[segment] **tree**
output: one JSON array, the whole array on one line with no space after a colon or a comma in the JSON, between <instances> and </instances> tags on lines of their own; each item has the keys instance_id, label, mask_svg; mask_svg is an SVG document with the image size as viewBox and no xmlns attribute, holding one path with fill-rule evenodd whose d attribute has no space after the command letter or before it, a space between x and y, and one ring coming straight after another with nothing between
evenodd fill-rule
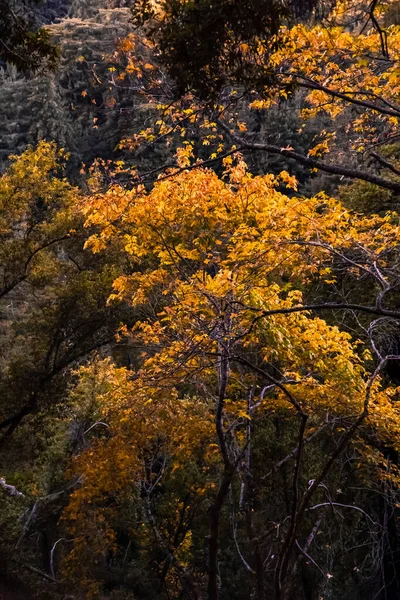
<instances>
[{"instance_id":1,"label":"tree","mask_svg":"<svg viewBox=\"0 0 400 600\"><path fill-rule=\"evenodd\" d=\"M85 432L92 423L85 424L92 414L75 411L68 402L68 390L74 379L74 369L98 353L112 353L116 346L115 334L121 321L133 323L135 315L122 304L115 306L107 305L107 299L112 290L112 282L120 274L119 263L122 255L114 249L96 257L83 246L91 230L84 230L79 206L83 195L64 178L66 154L52 143L41 142L37 148L30 148L20 156L11 158L9 168L0 178L0 291L0 443L1 451L0 470L6 486L14 486L24 496L11 496L4 485L0 491L5 503L0 539L0 561L2 570L22 578L21 562L45 581L46 571L51 579L51 549L55 541L56 524L74 482L65 481L65 472L73 454L85 445ZM34 532L36 549L30 543Z\"/></svg>"},{"instance_id":2,"label":"tree","mask_svg":"<svg viewBox=\"0 0 400 600\"><path fill-rule=\"evenodd\" d=\"M0 260L0 314L2 322L2 368L0 384L3 394L0 412L0 428L8 438L27 416L36 411L42 402L51 404L51 395L56 396L57 392L52 387L60 377L65 382L65 372L85 356L113 342L120 315L106 305L112 282L118 274L118 258L96 261L83 247L88 234L82 230L82 216L79 209L82 194L64 178L65 154L51 143L41 142L36 149L30 148L18 157L13 157L9 168L0 179Z\"/></svg>"},{"instance_id":3,"label":"tree","mask_svg":"<svg viewBox=\"0 0 400 600\"><path fill-rule=\"evenodd\" d=\"M220 11L235 14L229 1L218 4L196 3L159 4L156 27L150 19L147 32L155 46L155 63L164 66L178 87L174 90L172 84L170 98L160 106L161 116L148 138L151 142L168 137L167 132L184 132L189 122L200 127L204 136L209 125L209 134L204 142L212 146L208 159L215 162L232 148L251 155L261 153L276 155L287 161L294 161L313 171L319 170L346 180L359 179L388 190L397 195L399 191L397 160L378 150L396 140L399 115L398 96L398 28L394 25L384 26L386 9L389 15L392 3L382 6L377 2L362 4L349 1L332 7L324 5L306 22L294 22L283 18L273 22L282 25L272 33L261 16L255 25L251 19L241 32L242 20L235 17L225 22L235 43L213 43L198 29L198 38L193 27L181 28L179 24L197 11L205 11L200 22L219 22ZM301 99L302 130L307 134L309 123L319 119L320 132L304 152L290 146L281 146L272 139L266 141L259 139L259 131L250 130L246 136L247 123L251 118L237 119L244 105L268 118L268 108L274 105L282 106L294 97ZM189 55L181 50L181 44L198 44L200 51ZM262 14L268 19L268 9L257 3ZM139 56L136 65L138 71L143 70ZM176 102L176 89L179 95L186 94ZM146 20L150 15L142 8ZM202 60L202 65L191 63ZM197 74L204 71L204 78Z\"/></svg>"},{"instance_id":4,"label":"tree","mask_svg":"<svg viewBox=\"0 0 400 600\"><path fill-rule=\"evenodd\" d=\"M145 163L161 142L178 149L174 159L145 173L129 162L99 163L91 170L90 191L85 198L57 175L60 157L46 143L16 160L0 183L3 202L4 314L1 393L5 477L0 486L13 521L17 512L10 489L24 492L24 506L32 506L7 533L6 553L16 547L25 561L34 535L46 537L47 547L31 559L33 568L87 597L180 598L306 600L317 597L398 598L400 583L398 514L399 496L399 307L398 213L384 213L399 188L397 137L397 33L374 2L367 7L346 2L330 10L330 25L323 27L313 12L309 25L287 18L281 5L256 5L267 13L241 14L250 4L223 2L164 3L151 45L137 34L121 41L110 63L108 92L132 91L148 100L149 123L120 146L135 153L132 162ZM289 169L291 161L357 182L341 192L345 205L322 193L303 198ZM204 40L192 35L199 51L188 67L175 65L174 44L163 46L163 29L186 47L200 8L216 39L233 45L201 48ZM273 118L284 107L302 114L292 149L278 141L279 127L264 129L262 119ZM252 176L241 154L254 158L258 152L286 158L288 169L274 175ZM185 95L177 101L171 71L183 74ZM30 474L27 448L32 439L41 459ZM355 214L346 207L365 208L367 200L381 215ZM194 85L193 64L206 76L202 91ZM266 18L270 8L283 16L278 27Z\"/></svg>"},{"instance_id":5,"label":"tree","mask_svg":"<svg viewBox=\"0 0 400 600\"><path fill-rule=\"evenodd\" d=\"M229 156L225 161L227 182L200 167L158 183L151 192L115 187L88 200L85 210L88 225L99 228L87 244L97 253L118 239L137 267L115 281L111 301L127 300L143 315L133 329L122 328L120 335L138 351L132 371L115 367L108 361L83 370L79 395L90 383L98 411L96 419L107 424L107 435L99 437L77 460L76 473L84 476L82 487L73 493L67 515L76 546L68 561L78 560L78 574L89 580L94 567L78 558L93 550L88 540L98 539L98 552L116 548L116 524L121 501L133 494L144 511L138 533L132 533L134 544L145 544L141 536L155 535L166 569L172 568L186 597L201 598L205 567L193 571L194 546L183 564L159 512L159 501L179 473L194 461L199 469L190 489L199 511L209 513L207 582L207 597L214 600L225 593L226 580L219 581L218 562L226 550L220 544L232 502L233 534L239 559L259 599L299 597L300 564L327 518L326 507L335 506L358 511L347 485L341 457L350 448L370 477L376 477L385 462L380 452L387 443L397 448L399 421L395 390L381 376L386 362L400 358L385 348L385 331L398 322L395 291L399 276L396 255L398 227L391 217L357 217L323 194L310 199L289 198L276 190L278 183L296 184L287 174L252 178L239 156L236 164ZM355 338L338 327L337 316L344 311L359 323ZM352 302L352 293L361 280L370 287L366 304ZM182 167L188 164L190 149L179 154ZM287 429L285 437L274 436L273 427ZM397 487L397 472L394 467L389 484ZM199 536L199 524L192 523L192 538ZM333 529L325 540L329 548L336 534ZM285 469L284 484L275 474ZM268 497L266 512L261 497ZM322 568L324 579L333 576ZM339 501L344 492L349 501Z\"/></svg>"}]
</instances>

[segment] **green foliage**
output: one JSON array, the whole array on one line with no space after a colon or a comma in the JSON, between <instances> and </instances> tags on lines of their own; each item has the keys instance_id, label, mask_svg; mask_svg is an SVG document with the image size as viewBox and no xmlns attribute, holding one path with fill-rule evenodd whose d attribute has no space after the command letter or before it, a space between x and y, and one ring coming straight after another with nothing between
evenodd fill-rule
<instances>
[{"instance_id":1,"label":"green foliage","mask_svg":"<svg viewBox=\"0 0 400 600\"><path fill-rule=\"evenodd\" d=\"M53 45L49 32L43 28L38 28L37 23L27 13L33 2L22 0L2 0L0 14L0 60L14 65L20 70L25 72L36 71L44 65L51 69L55 67L58 55L57 48Z\"/></svg>"},{"instance_id":2,"label":"green foliage","mask_svg":"<svg viewBox=\"0 0 400 600\"><path fill-rule=\"evenodd\" d=\"M26 514L21 513L9 524L16 527L16 533L8 539L8 528L0 534L5 550L3 560L7 562L10 573L17 573L21 554L35 569L48 570L49 548L56 540L57 521L67 497L70 483L65 481L65 474L71 455L85 445L84 431L92 424L90 412L75 411L66 401L68 388L73 380L75 367L95 352L111 351L116 344L115 333L122 318L132 319L127 310L106 305L114 278L119 274L118 257L112 248L108 259L95 258L83 248L88 233L82 229L82 220L77 211L80 195L63 177L63 155L54 145L42 142L35 150L31 148L14 160L0 181L1 214L2 296L0 303L0 392L1 396L0 415L1 475L25 494L24 507L28 507ZM27 528L20 545L16 546L15 536L23 527ZM35 553L30 537L35 532L40 550ZM29 516L37 501L34 517L30 522ZM8 502L17 508L16 499L11 497Z\"/></svg>"}]
</instances>

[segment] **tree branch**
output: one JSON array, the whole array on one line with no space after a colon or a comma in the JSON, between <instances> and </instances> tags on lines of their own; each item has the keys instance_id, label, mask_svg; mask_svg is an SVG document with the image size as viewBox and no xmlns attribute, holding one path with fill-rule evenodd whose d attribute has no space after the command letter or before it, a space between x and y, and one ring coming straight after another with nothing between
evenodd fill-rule
<instances>
[{"instance_id":1,"label":"tree branch","mask_svg":"<svg viewBox=\"0 0 400 600\"><path fill-rule=\"evenodd\" d=\"M400 176L400 170L397 169L393 164L388 161L383 157L377 153L373 151L374 152L370 152L370 155L378 161L383 167L387 168L393 172L395 174Z\"/></svg>"},{"instance_id":2,"label":"tree branch","mask_svg":"<svg viewBox=\"0 0 400 600\"><path fill-rule=\"evenodd\" d=\"M277 154L293 160L309 168L314 169L321 170L328 173L341 176L352 179L357 179L368 182L396 193L400 193L400 184L377 175L351 168L344 167L340 165L326 163L301 154L295 151L270 144L250 142L232 132L228 125L219 119L218 124L238 146L237 150L261 151L272 154Z\"/></svg>"}]
</instances>

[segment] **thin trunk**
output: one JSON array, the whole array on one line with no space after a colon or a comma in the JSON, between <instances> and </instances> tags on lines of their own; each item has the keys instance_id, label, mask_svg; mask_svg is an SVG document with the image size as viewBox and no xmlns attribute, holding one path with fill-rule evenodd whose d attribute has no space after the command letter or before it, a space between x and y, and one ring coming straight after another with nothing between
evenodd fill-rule
<instances>
[{"instance_id":1,"label":"thin trunk","mask_svg":"<svg viewBox=\"0 0 400 600\"><path fill-rule=\"evenodd\" d=\"M226 442L223 419L224 419L224 410L229 374L229 357L227 344L220 340L219 347L221 354L218 377L218 398L215 421L217 437L224 465L224 469L222 478L219 489L210 510L209 538L208 545L209 556L208 591L208 600L219 600L218 567L219 530L220 524L221 510L229 491L234 475L237 470L231 460L230 455ZM225 319L223 335L226 338L229 331L229 316Z\"/></svg>"},{"instance_id":2,"label":"thin trunk","mask_svg":"<svg viewBox=\"0 0 400 600\"><path fill-rule=\"evenodd\" d=\"M265 600L266 594L265 588L264 565L263 557L258 537L254 529L253 517L254 511L255 498L254 479L251 474L251 469L252 463L251 459L253 427L254 393L255 386L253 385L248 396L247 411L250 417L246 424L246 438L247 446L245 455L246 465L246 474L245 479L247 490L246 515L246 523L247 533L253 552L253 559L256 576L257 600Z\"/></svg>"},{"instance_id":3,"label":"thin trunk","mask_svg":"<svg viewBox=\"0 0 400 600\"><path fill-rule=\"evenodd\" d=\"M246 522L247 534L253 549L253 556L254 568L256 575L257 600L265 600L266 595L263 558L260 547L258 537L255 533L253 521L253 510L249 507L246 516Z\"/></svg>"},{"instance_id":4,"label":"thin trunk","mask_svg":"<svg viewBox=\"0 0 400 600\"><path fill-rule=\"evenodd\" d=\"M148 521L153 531L156 540L159 546L166 554L168 562L174 566L182 585L182 590L190 600L198 600L199 595L192 577L190 573L180 564L174 553L162 537L157 526L151 508L150 497L146 493L145 498L145 505Z\"/></svg>"},{"instance_id":5,"label":"thin trunk","mask_svg":"<svg viewBox=\"0 0 400 600\"><path fill-rule=\"evenodd\" d=\"M209 555L208 593L208 600L218 600L219 596L218 571L219 528L220 524L221 510L230 488L235 472L231 469L225 469L221 484L214 502L210 509L210 521L208 547Z\"/></svg>"}]
</instances>

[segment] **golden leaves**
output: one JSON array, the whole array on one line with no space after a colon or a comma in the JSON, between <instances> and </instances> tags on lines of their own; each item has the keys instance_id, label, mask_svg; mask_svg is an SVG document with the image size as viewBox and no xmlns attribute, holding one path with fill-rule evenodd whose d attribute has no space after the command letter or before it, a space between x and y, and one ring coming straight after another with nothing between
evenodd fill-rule
<instances>
[{"instance_id":1,"label":"golden leaves","mask_svg":"<svg viewBox=\"0 0 400 600\"><path fill-rule=\"evenodd\" d=\"M128 190L116 186L87 198L82 209L88 226L95 228L88 245L97 251L109 243L128 261L126 271L116 279L110 301L124 301L138 318L134 326L121 325L117 340L134 350L134 368L119 368L107 359L80 369L78 386L71 392L77 406L87 397L94 403L96 419L108 424L107 436L99 436L75 461L76 472L84 476L82 486L73 494L66 515L71 533L79 540L79 529L92 530L96 548L113 544L113 519L117 513L115 505L124 498L136 495L143 485L157 485L157 476L172 484L184 481L197 501L213 493L221 463L220 445L215 430L215 408L218 396L222 352L229 352L229 373L222 416L223 427L240 454L246 447L246 427L256 427L276 414L290 418L296 413L295 407L281 387L264 385L269 373L278 373L309 417L313 432L329 420L349 421L362 412L367 389L369 352L348 334L310 310L300 310L310 290L335 280L338 258L344 272L347 255L352 261L346 272L354 282L363 281L365 266L354 258L361 252L378 261L385 260L389 250L398 244L399 227L391 214L384 217L353 215L335 200L322 193L313 198L289 197L279 191L280 183L295 188L297 183L285 170L278 176L252 177L239 154L226 157L224 178L193 164L192 147L186 143L179 158L192 169L156 182L151 192L139 187ZM400 418L396 405L377 377L371 389L371 404L368 424L384 441L398 437ZM183 564L191 550L190 531L177 552ZM161 474L153 473L148 465L160 457L166 460ZM269 369L265 379L256 371L246 370L241 357L259 369ZM116 500L106 513L101 500L110 496ZM249 391L258 398L251 406L249 402ZM191 479L194 467L202 472Z\"/></svg>"},{"instance_id":2,"label":"golden leaves","mask_svg":"<svg viewBox=\"0 0 400 600\"><path fill-rule=\"evenodd\" d=\"M302 23L293 27L281 29L286 41L269 57L268 48L260 43L259 53L265 57L265 61L273 71L279 73L279 84L275 89L268 88L251 101L250 108L257 110L265 109L278 102L280 98L286 99L293 85L306 88L306 95L302 115L304 119L311 119L319 115L328 116L335 122L334 127L341 128L342 124L338 122L339 115L345 113L348 133L357 132L356 125L360 110L364 124L360 138L355 135L351 136L350 148L358 152L364 151L368 143L376 143L376 134L384 127L389 131L395 133L398 125L397 107L399 103L400 91L400 84L398 63L400 59L400 32L398 27L390 27L385 32L391 60L382 61L382 42L378 31L374 28L363 34L344 25L330 26L317 25L312 28ZM335 142L334 137L326 139L315 148L309 151L310 156L316 156L328 152ZM355 104L359 111L350 112L349 108ZM342 17L335 16L334 21L339 23Z\"/></svg>"},{"instance_id":3,"label":"golden leaves","mask_svg":"<svg viewBox=\"0 0 400 600\"><path fill-rule=\"evenodd\" d=\"M330 402L337 407L347 405L348 394L342 396L344 389L353 389L354 402L359 406L363 387L361 364L349 336L306 312L272 315L252 325L256 310L269 311L289 308L302 303L301 287L312 278L320 277L324 281L333 282L331 249L351 247L352 243L361 243L371 252L380 252L385 245L390 246L398 231L386 218L352 216L337 202L322 195L310 199L288 198L275 189L281 181L294 188L297 182L284 171L277 177L250 177L240 158L236 165L230 156L224 162L231 180L223 183L214 173L199 168L157 183L149 194L112 190L106 202L97 197L84 209L89 223L102 227L93 239L98 246L100 239L120 236L118 230L122 227L125 251L146 268L116 281L111 299L126 299L134 306L144 306L158 297L165 307L158 312L158 319L141 323L132 334L143 347L158 347L157 353L143 356L143 375L148 371L154 384L161 378L169 378L172 386L183 380L189 381L199 371L205 379L216 377L207 365L206 355L216 351L216 339L207 332L214 331L228 298L233 298L237 304L230 309L231 335L241 337L244 347L257 347L265 360L279 360L302 381L305 369L311 371L304 383L304 393L315 410L326 410ZM311 374L315 368L324 381L324 386ZM110 218L118 219L119 225L110 227ZM363 273L353 266L355 277ZM188 147L185 157L189 158L192 148ZM290 282L283 285L281 280L290 277Z\"/></svg>"}]
</instances>

